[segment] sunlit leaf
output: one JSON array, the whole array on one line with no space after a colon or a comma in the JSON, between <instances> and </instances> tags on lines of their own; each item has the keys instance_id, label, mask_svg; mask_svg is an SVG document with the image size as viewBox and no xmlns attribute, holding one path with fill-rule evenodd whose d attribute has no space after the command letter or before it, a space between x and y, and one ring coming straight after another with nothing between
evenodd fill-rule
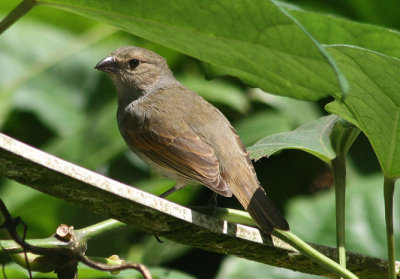
<instances>
[{"instance_id":1,"label":"sunlit leaf","mask_svg":"<svg viewBox=\"0 0 400 279\"><path fill-rule=\"evenodd\" d=\"M336 46L328 48L330 52L335 58L350 82L351 90L346 98L341 101L337 100L327 106L327 110L340 116L361 129L368 138L377 156L384 174L389 178L394 178L400 175L400 127L400 97L399 93L400 85L400 60L386 56L367 50L355 47L347 46Z\"/></svg>"},{"instance_id":2,"label":"sunlit leaf","mask_svg":"<svg viewBox=\"0 0 400 279\"><path fill-rule=\"evenodd\" d=\"M223 69L226 73L240 78L252 86L260 87L269 92L301 99L315 100L333 94L339 95L347 89L347 84L334 62L317 42L311 38L305 29L295 20L271 1L256 2L252 1L233 2L226 0L210 1L183 0L175 1L132 1L112 0L107 2L94 0L76 0L72 1L58 0L50 0L37 3L60 8L116 26L128 32L194 57Z\"/></svg>"},{"instance_id":3,"label":"sunlit leaf","mask_svg":"<svg viewBox=\"0 0 400 279\"><path fill-rule=\"evenodd\" d=\"M387 55L400 58L400 32L395 30L369 24L365 24L329 15L307 11L301 9L291 5L289 6L281 2L276 2L285 9L303 24L308 31L321 43L329 45L330 44L344 44L357 46L372 50ZM345 5L352 3L356 5L361 5L361 2L349 2ZM371 12L376 13L378 9L374 8ZM379 7L384 8L385 4ZM398 11L395 7L393 11ZM368 1L362 1L363 3Z\"/></svg>"},{"instance_id":4,"label":"sunlit leaf","mask_svg":"<svg viewBox=\"0 0 400 279\"><path fill-rule=\"evenodd\" d=\"M331 143L330 138L331 133L334 126L340 118L336 116L330 115L331 116L326 116L304 125L292 131L272 135L262 139L248 149L252 158L257 160L262 157L269 156L283 149L299 149L307 152L319 158L324 161L328 162L337 156L336 155Z\"/></svg>"}]
</instances>

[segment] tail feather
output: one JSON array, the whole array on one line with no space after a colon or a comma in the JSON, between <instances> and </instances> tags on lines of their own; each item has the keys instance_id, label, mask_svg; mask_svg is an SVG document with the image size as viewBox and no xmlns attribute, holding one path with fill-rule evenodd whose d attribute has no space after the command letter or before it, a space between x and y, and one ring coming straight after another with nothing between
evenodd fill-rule
<instances>
[{"instance_id":1,"label":"tail feather","mask_svg":"<svg viewBox=\"0 0 400 279\"><path fill-rule=\"evenodd\" d=\"M271 199L267 196L261 187L257 187L259 188L254 192L246 209L251 216L260 228L267 233L271 234L274 228L282 230L289 230L289 226L287 222L278 209L274 204Z\"/></svg>"}]
</instances>

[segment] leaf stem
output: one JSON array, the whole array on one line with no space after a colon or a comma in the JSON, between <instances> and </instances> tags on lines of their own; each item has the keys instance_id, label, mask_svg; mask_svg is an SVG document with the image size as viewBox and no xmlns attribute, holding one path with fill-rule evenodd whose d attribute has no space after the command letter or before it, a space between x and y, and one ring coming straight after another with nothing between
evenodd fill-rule
<instances>
[{"instance_id":1,"label":"leaf stem","mask_svg":"<svg viewBox=\"0 0 400 279\"><path fill-rule=\"evenodd\" d=\"M357 279L358 277L351 272L345 268L341 266L336 262L321 253L294 234L288 231L274 230L272 234L278 238L284 241L296 249L304 255L309 258L313 261L327 269L340 276L347 279ZM256 226L254 222L251 218L248 213L241 210L230 209L226 208L216 208L214 216L218 218L226 220L230 222L239 223L248 225L252 226ZM204 212L209 209L205 208L197 207L192 209Z\"/></svg>"},{"instance_id":2,"label":"leaf stem","mask_svg":"<svg viewBox=\"0 0 400 279\"><path fill-rule=\"evenodd\" d=\"M389 179L385 177L384 182L384 190L385 212L386 229L387 237L388 259L389 264L388 269L389 267L388 278L391 279L396 279L395 262L395 243L394 239L393 218L393 198L395 186L395 180Z\"/></svg>"},{"instance_id":3,"label":"leaf stem","mask_svg":"<svg viewBox=\"0 0 400 279\"><path fill-rule=\"evenodd\" d=\"M338 155L332 162L332 168L335 186L336 212L336 225L337 247L339 264L346 269L346 262L345 239L345 207L346 175L346 160L344 155Z\"/></svg>"},{"instance_id":4,"label":"leaf stem","mask_svg":"<svg viewBox=\"0 0 400 279\"><path fill-rule=\"evenodd\" d=\"M36 5L36 1L34 0L24 0L7 15L0 23L0 35L19 19L26 14Z\"/></svg>"},{"instance_id":5,"label":"leaf stem","mask_svg":"<svg viewBox=\"0 0 400 279\"><path fill-rule=\"evenodd\" d=\"M337 263L331 259L327 257L312 247L304 241L294 234L289 231L274 230L273 235L283 240L295 248L300 252L318 264L340 276L347 279L357 279L358 277L348 270Z\"/></svg>"}]
</instances>

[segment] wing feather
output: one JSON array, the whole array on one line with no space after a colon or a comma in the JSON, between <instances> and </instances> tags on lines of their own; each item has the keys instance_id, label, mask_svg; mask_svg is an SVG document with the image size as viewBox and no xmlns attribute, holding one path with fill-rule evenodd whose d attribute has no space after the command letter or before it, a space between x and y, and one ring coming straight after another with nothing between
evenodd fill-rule
<instances>
[{"instance_id":1,"label":"wing feather","mask_svg":"<svg viewBox=\"0 0 400 279\"><path fill-rule=\"evenodd\" d=\"M126 134L128 144L154 162L159 166L187 180L197 182L224 196L231 196L232 194L229 188L221 176L219 163L214 151L214 149L200 139L193 130L188 127L182 130L178 131L174 129L160 126L153 126L148 129L129 129Z\"/></svg>"}]
</instances>

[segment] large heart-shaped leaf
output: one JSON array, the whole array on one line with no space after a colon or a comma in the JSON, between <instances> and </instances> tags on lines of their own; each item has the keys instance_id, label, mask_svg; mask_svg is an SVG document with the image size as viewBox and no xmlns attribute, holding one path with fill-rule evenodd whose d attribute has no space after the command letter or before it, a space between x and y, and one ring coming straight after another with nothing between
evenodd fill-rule
<instances>
[{"instance_id":1,"label":"large heart-shaped leaf","mask_svg":"<svg viewBox=\"0 0 400 279\"><path fill-rule=\"evenodd\" d=\"M329 95L347 91L347 84L337 68L335 63L323 49L292 16L271 1L253 1L205 0L147 1L133 0L129 1L117 0L102 1L92 0L49 0L36 3L57 7L113 25L131 33L194 57L223 69L225 73L238 77L252 86L260 87L269 92L301 99L315 100Z\"/></svg>"},{"instance_id":2,"label":"large heart-shaped leaf","mask_svg":"<svg viewBox=\"0 0 400 279\"><path fill-rule=\"evenodd\" d=\"M328 48L330 53L334 56L342 70L345 74L349 81L351 89L348 96L343 100L338 100L327 105L327 110L340 116L357 126L365 133L376 153L385 177L390 178L397 178L400 174L400 131L400 60L395 58L390 57L368 50L350 46L336 46Z\"/></svg>"}]
</instances>

